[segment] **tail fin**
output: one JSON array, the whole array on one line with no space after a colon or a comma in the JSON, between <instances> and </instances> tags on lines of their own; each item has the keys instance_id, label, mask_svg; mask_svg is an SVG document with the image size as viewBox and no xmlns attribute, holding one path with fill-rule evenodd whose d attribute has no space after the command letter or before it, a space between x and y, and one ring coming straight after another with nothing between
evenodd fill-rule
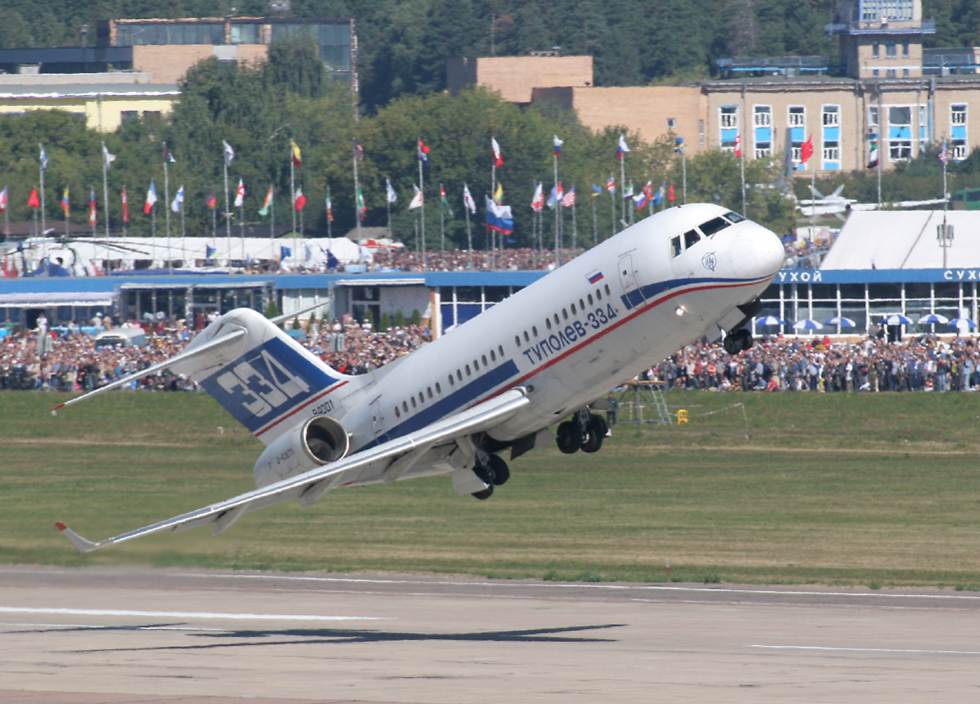
<instances>
[{"instance_id":1,"label":"tail fin","mask_svg":"<svg viewBox=\"0 0 980 704\"><path fill-rule=\"evenodd\" d=\"M241 338L189 360L179 360L170 366L174 372L184 374L193 379L239 422L266 444L276 437L283 428L282 421L348 382L352 378L334 370L260 314L250 309L236 309L222 316L199 334L187 348L189 352L237 330L245 331Z\"/></svg>"}]
</instances>

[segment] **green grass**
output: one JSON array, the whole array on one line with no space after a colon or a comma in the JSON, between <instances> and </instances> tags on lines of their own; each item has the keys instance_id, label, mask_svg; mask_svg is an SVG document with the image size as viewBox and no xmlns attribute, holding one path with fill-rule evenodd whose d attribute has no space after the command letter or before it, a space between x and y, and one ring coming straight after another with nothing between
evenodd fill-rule
<instances>
[{"instance_id":1,"label":"green grass","mask_svg":"<svg viewBox=\"0 0 980 704\"><path fill-rule=\"evenodd\" d=\"M52 418L47 411L61 396L18 392L0 394L4 441L0 463L0 562L72 565L140 564L256 569L349 571L376 570L457 573L508 578L596 581L616 580L875 585L930 585L972 590L980 581L980 397L969 394L848 395L671 393L668 403L690 410L689 426L618 426L600 454L565 456L550 447L512 462L512 480L485 503L454 495L447 477L332 492L311 508L288 503L250 515L217 538L204 529L150 537L86 556L78 555L51 525L62 518L88 537L102 538L251 489L251 468L261 447L205 395L112 393Z\"/></svg>"}]
</instances>

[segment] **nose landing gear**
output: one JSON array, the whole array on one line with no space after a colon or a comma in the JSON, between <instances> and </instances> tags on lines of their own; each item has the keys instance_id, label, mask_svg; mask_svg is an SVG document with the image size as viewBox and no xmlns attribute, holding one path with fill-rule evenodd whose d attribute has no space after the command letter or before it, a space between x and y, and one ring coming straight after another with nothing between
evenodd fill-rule
<instances>
[{"instance_id":1,"label":"nose landing gear","mask_svg":"<svg viewBox=\"0 0 980 704\"><path fill-rule=\"evenodd\" d=\"M606 419L602 416L591 413L586 409L579 409L571 419L560 424L557 429L556 438L557 445L560 451L565 454L572 454L580 450L587 453L593 453L601 449L604 437L608 434L609 427Z\"/></svg>"}]
</instances>

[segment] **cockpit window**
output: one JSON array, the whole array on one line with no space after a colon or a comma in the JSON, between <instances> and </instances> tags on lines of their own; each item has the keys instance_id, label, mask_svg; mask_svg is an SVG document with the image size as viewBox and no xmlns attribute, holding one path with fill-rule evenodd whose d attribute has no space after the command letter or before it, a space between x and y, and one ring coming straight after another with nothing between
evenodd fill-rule
<instances>
[{"instance_id":1,"label":"cockpit window","mask_svg":"<svg viewBox=\"0 0 980 704\"><path fill-rule=\"evenodd\" d=\"M700 229L705 236L708 237L725 228L730 226L730 223L725 219L721 217L717 217L704 223L700 227Z\"/></svg>"},{"instance_id":2,"label":"cockpit window","mask_svg":"<svg viewBox=\"0 0 980 704\"><path fill-rule=\"evenodd\" d=\"M679 235L674 237L670 239L670 249L672 257L676 257L680 255L682 251L681 237Z\"/></svg>"},{"instance_id":3,"label":"cockpit window","mask_svg":"<svg viewBox=\"0 0 980 704\"><path fill-rule=\"evenodd\" d=\"M726 213L725 213L724 217L734 224L745 220L744 216L735 212L731 211Z\"/></svg>"},{"instance_id":4,"label":"cockpit window","mask_svg":"<svg viewBox=\"0 0 980 704\"><path fill-rule=\"evenodd\" d=\"M689 249L694 245L700 240L700 236L698 235L697 231L692 229L684 233L684 239L685 249Z\"/></svg>"}]
</instances>

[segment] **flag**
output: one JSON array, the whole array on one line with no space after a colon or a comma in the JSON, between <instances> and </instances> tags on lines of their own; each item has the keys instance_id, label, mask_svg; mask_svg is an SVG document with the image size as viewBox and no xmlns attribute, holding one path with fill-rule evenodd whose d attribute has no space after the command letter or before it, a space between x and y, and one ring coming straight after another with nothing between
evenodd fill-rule
<instances>
[{"instance_id":1,"label":"flag","mask_svg":"<svg viewBox=\"0 0 980 704\"><path fill-rule=\"evenodd\" d=\"M546 204L551 209L555 208L562 200L564 196L564 191L562 183L559 181L551 190Z\"/></svg>"},{"instance_id":2,"label":"flag","mask_svg":"<svg viewBox=\"0 0 980 704\"><path fill-rule=\"evenodd\" d=\"M408 209L414 209L422 207L424 200L423 192L413 183L414 195L408 206Z\"/></svg>"},{"instance_id":3,"label":"flag","mask_svg":"<svg viewBox=\"0 0 980 704\"><path fill-rule=\"evenodd\" d=\"M39 145L39 161L41 170L46 170L48 166L48 157L44 148L43 145Z\"/></svg>"},{"instance_id":4,"label":"flag","mask_svg":"<svg viewBox=\"0 0 980 704\"><path fill-rule=\"evenodd\" d=\"M606 191L613 195L616 191L616 183L615 178L611 175L607 180L606 185Z\"/></svg>"},{"instance_id":5,"label":"flag","mask_svg":"<svg viewBox=\"0 0 980 704\"><path fill-rule=\"evenodd\" d=\"M590 285L593 285L604 279L604 274L600 271L596 271L596 272L588 276L587 279Z\"/></svg>"},{"instance_id":6,"label":"flag","mask_svg":"<svg viewBox=\"0 0 980 704\"><path fill-rule=\"evenodd\" d=\"M557 135L553 135L553 153L556 158L560 157L563 141Z\"/></svg>"},{"instance_id":7,"label":"flag","mask_svg":"<svg viewBox=\"0 0 980 704\"><path fill-rule=\"evenodd\" d=\"M210 192L206 200L206 205L208 209L213 210L217 208L217 198L215 192Z\"/></svg>"},{"instance_id":8,"label":"flag","mask_svg":"<svg viewBox=\"0 0 980 704\"><path fill-rule=\"evenodd\" d=\"M69 187L65 186L62 197L60 202L61 208L64 214L65 218L68 218L70 214L70 206Z\"/></svg>"},{"instance_id":9,"label":"flag","mask_svg":"<svg viewBox=\"0 0 980 704\"><path fill-rule=\"evenodd\" d=\"M543 210L545 203L545 197L543 191L543 185L540 181L536 186L530 206L534 212L540 212Z\"/></svg>"},{"instance_id":10,"label":"flag","mask_svg":"<svg viewBox=\"0 0 980 704\"><path fill-rule=\"evenodd\" d=\"M494 194L494 200L499 204L501 204L504 193L502 183L498 180Z\"/></svg>"},{"instance_id":11,"label":"flag","mask_svg":"<svg viewBox=\"0 0 980 704\"><path fill-rule=\"evenodd\" d=\"M116 159L116 155L111 154L108 150L104 142L101 145L103 161L106 168L110 167L112 163Z\"/></svg>"},{"instance_id":12,"label":"flag","mask_svg":"<svg viewBox=\"0 0 980 704\"><path fill-rule=\"evenodd\" d=\"M630 150L625 140L625 136L621 133L618 140L617 144L616 155L617 160L623 160L626 152L627 154Z\"/></svg>"},{"instance_id":13,"label":"flag","mask_svg":"<svg viewBox=\"0 0 980 704\"><path fill-rule=\"evenodd\" d=\"M397 201L397 194L393 187L388 178L386 178L386 202L389 204L395 204Z\"/></svg>"},{"instance_id":14,"label":"flag","mask_svg":"<svg viewBox=\"0 0 980 704\"><path fill-rule=\"evenodd\" d=\"M150 215L153 211L154 206L157 201L157 194L154 180L151 180L146 196L143 209L145 215Z\"/></svg>"},{"instance_id":15,"label":"flag","mask_svg":"<svg viewBox=\"0 0 980 704\"><path fill-rule=\"evenodd\" d=\"M231 145L226 142L228 141L222 140L223 147L223 151L224 163L226 167L230 166L235 156L235 152Z\"/></svg>"},{"instance_id":16,"label":"flag","mask_svg":"<svg viewBox=\"0 0 980 704\"><path fill-rule=\"evenodd\" d=\"M654 205L659 206L661 205L665 197L666 183L662 181L662 183L654 194L653 199Z\"/></svg>"},{"instance_id":17,"label":"flag","mask_svg":"<svg viewBox=\"0 0 980 704\"><path fill-rule=\"evenodd\" d=\"M213 258L217 251L216 247L209 245L205 245L205 257L208 261Z\"/></svg>"},{"instance_id":18,"label":"flag","mask_svg":"<svg viewBox=\"0 0 980 704\"><path fill-rule=\"evenodd\" d=\"M367 210L362 188L359 185L356 190L356 196L357 216L359 221L362 222L366 219Z\"/></svg>"},{"instance_id":19,"label":"flag","mask_svg":"<svg viewBox=\"0 0 980 704\"><path fill-rule=\"evenodd\" d=\"M869 130L868 136L869 140L869 153L868 157L867 168L871 169L878 167L879 157L879 148L877 135L873 130Z\"/></svg>"},{"instance_id":20,"label":"flag","mask_svg":"<svg viewBox=\"0 0 980 704\"><path fill-rule=\"evenodd\" d=\"M4 212L8 209L9 197L8 187L5 185L1 191L0 189L0 212Z\"/></svg>"},{"instance_id":21,"label":"flag","mask_svg":"<svg viewBox=\"0 0 980 704\"><path fill-rule=\"evenodd\" d=\"M565 193L561 203L563 207L569 208L575 205L576 199L576 193L574 185Z\"/></svg>"},{"instance_id":22,"label":"flag","mask_svg":"<svg viewBox=\"0 0 980 704\"><path fill-rule=\"evenodd\" d=\"M171 211L175 213L180 213L183 207L183 205L185 196L183 184L178 189L170 205Z\"/></svg>"},{"instance_id":23,"label":"flag","mask_svg":"<svg viewBox=\"0 0 980 704\"><path fill-rule=\"evenodd\" d=\"M125 225L129 223L129 215L127 190L124 186L121 193L121 213L122 221Z\"/></svg>"},{"instance_id":24,"label":"flag","mask_svg":"<svg viewBox=\"0 0 980 704\"><path fill-rule=\"evenodd\" d=\"M269 209L272 203L274 195L274 189L272 185L270 185L267 190L258 213L260 216L264 217L269 214Z\"/></svg>"},{"instance_id":25,"label":"flag","mask_svg":"<svg viewBox=\"0 0 980 704\"><path fill-rule=\"evenodd\" d=\"M285 245L280 245L280 260L288 258L292 256L292 252L291 248Z\"/></svg>"},{"instance_id":26,"label":"flag","mask_svg":"<svg viewBox=\"0 0 980 704\"><path fill-rule=\"evenodd\" d=\"M648 204L649 200L649 196L643 191L641 191L633 196L634 206L637 211L642 210Z\"/></svg>"},{"instance_id":27,"label":"flag","mask_svg":"<svg viewBox=\"0 0 980 704\"><path fill-rule=\"evenodd\" d=\"M164 164L172 163L176 163L176 159L170 151L166 142L162 142L162 160Z\"/></svg>"},{"instance_id":28,"label":"flag","mask_svg":"<svg viewBox=\"0 0 980 704\"><path fill-rule=\"evenodd\" d=\"M290 139L290 150L292 162L294 166L298 168L302 166L302 155L300 147L296 144L294 140Z\"/></svg>"},{"instance_id":29,"label":"flag","mask_svg":"<svg viewBox=\"0 0 980 704\"><path fill-rule=\"evenodd\" d=\"M632 198L634 193L634 187L632 182L631 182L625 186L623 190L623 198L628 199Z\"/></svg>"},{"instance_id":30,"label":"flag","mask_svg":"<svg viewBox=\"0 0 980 704\"><path fill-rule=\"evenodd\" d=\"M421 137L418 138L417 151L418 159L424 164L428 163L428 157L430 150Z\"/></svg>"},{"instance_id":31,"label":"flag","mask_svg":"<svg viewBox=\"0 0 980 704\"><path fill-rule=\"evenodd\" d=\"M593 183L592 186L592 194L591 194L593 198L598 197L602 192L602 187L598 184Z\"/></svg>"},{"instance_id":32,"label":"flag","mask_svg":"<svg viewBox=\"0 0 980 704\"><path fill-rule=\"evenodd\" d=\"M812 156L814 151L812 139L812 135L809 135L801 147L801 159L800 157L801 164L805 165Z\"/></svg>"},{"instance_id":33,"label":"flag","mask_svg":"<svg viewBox=\"0 0 980 704\"><path fill-rule=\"evenodd\" d=\"M442 182L439 185L440 202L440 206L445 212L448 217L453 218L453 212L450 205L447 197L447 193Z\"/></svg>"},{"instance_id":34,"label":"flag","mask_svg":"<svg viewBox=\"0 0 980 704\"><path fill-rule=\"evenodd\" d=\"M353 142L353 154L355 159L359 162L364 160L365 156L364 149L363 145L359 141L355 140Z\"/></svg>"},{"instance_id":35,"label":"flag","mask_svg":"<svg viewBox=\"0 0 980 704\"><path fill-rule=\"evenodd\" d=\"M240 178L236 190L235 198L234 202L234 206L239 208L243 207L246 191L244 183L242 178Z\"/></svg>"},{"instance_id":36,"label":"flag","mask_svg":"<svg viewBox=\"0 0 980 704\"><path fill-rule=\"evenodd\" d=\"M491 137L491 144L494 168L502 168L504 165L504 160L501 149L497 140L493 137Z\"/></svg>"},{"instance_id":37,"label":"flag","mask_svg":"<svg viewBox=\"0 0 980 704\"><path fill-rule=\"evenodd\" d=\"M513 231L513 220L511 207L497 204L490 197L486 197L486 213L487 221L486 225L487 229L505 235L510 235Z\"/></svg>"},{"instance_id":38,"label":"flag","mask_svg":"<svg viewBox=\"0 0 980 704\"><path fill-rule=\"evenodd\" d=\"M326 193L325 200L325 213L328 224L334 222L334 216L332 208L332 201L329 188L328 186Z\"/></svg>"},{"instance_id":39,"label":"flag","mask_svg":"<svg viewBox=\"0 0 980 704\"><path fill-rule=\"evenodd\" d=\"M742 154L741 135L737 133L734 146L734 156L737 158L741 158Z\"/></svg>"},{"instance_id":40,"label":"flag","mask_svg":"<svg viewBox=\"0 0 980 704\"><path fill-rule=\"evenodd\" d=\"M948 163L948 151L947 142L944 137L941 148L939 152L938 157L939 161L943 163L944 165Z\"/></svg>"},{"instance_id":41,"label":"flag","mask_svg":"<svg viewBox=\"0 0 980 704\"><path fill-rule=\"evenodd\" d=\"M97 220L97 202L95 190L90 188L90 194L88 208L88 221L91 226L95 227Z\"/></svg>"},{"instance_id":42,"label":"flag","mask_svg":"<svg viewBox=\"0 0 980 704\"><path fill-rule=\"evenodd\" d=\"M293 207L296 212L300 212L304 209L307 202L307 197L303 193L301 188L297 188L294 197Z\"/></svg>"},{"instance_id":43,"label":"flag","mask_svg":"<svg viewBox=\"0 0 980 704\"><path fill-rule=\"evenodd\" d=\"M475 201L472 196L468 188L468 185L464 183L463 196L463 200L464 208L468 210L472 214L476 214L476 206Z\"/></svg>"},{"instance_id":44,"label":"flag","mask_svg":"<svg viewBox=\"0 0 980 704\"><path fill-rule=\"evenodd\" d=\"M676 200L676 194L675 187L673 183L671 183L668 188L667 193L667 199L669 203L673 204Z\"/></svg>"},{"instance_id":45,"label":"flag","mask_svg":"<svg viewBox=\"0 0 980 704\"><path fill-rule=\"evenodd\" d=\"M29 195L27 202L28 207L36 210L40 208L40 203L38 191L36 187L33 187Z\"/></svg>"}]
</instances>

